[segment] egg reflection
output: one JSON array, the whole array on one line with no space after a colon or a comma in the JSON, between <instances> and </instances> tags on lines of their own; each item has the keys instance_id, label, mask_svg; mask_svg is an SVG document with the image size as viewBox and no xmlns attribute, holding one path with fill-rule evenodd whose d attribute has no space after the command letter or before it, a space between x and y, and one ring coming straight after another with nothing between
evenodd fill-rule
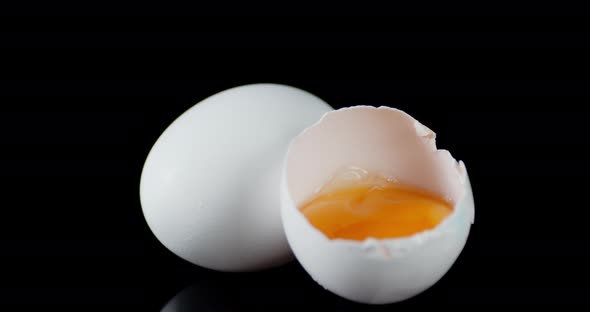
<instances>
[{"instance_id":1,"label":"egg reflection","mask_svg":"<svg viewBox=\"0 0 590 312\"><path fill-rule=\"evenodd\" d=\"M168 302L164 306L161 311L170 312L199 311L235 311L248 310L251 308L258 310L278 311L290 306L292 303L286 295L290 292L282 285L277 285L276 281L266 278L261 278L247 274L247 275L234 276L218 275L208 278L200 280L186 287L177 294Z\"/></svg>"},{"instance_id":2,"label":"egg reflection","mask_svg":"<svg viewBox=\"0 0 590 312\"><path fill-rule=\"evenodd\" d=\"M283 267L265 272L241 274L213 274L205 276L181 290L162 307L161 311L170 312L201 311L278 311L297 309L303 311L314 311L319 309L329 311L369 311L391 311L392 305L375 305L369 306L347 300L326 291L319 285L305 275L303 269L300 265L294 263ZM410 306L439 305L449 299L455 291L451 289L444 291L444 287L436 287L439 291L433 292L429 291L409 300L395 304L396 309ZM452 298L452 303L456 303Z\"/></svg>"}]
</instances>

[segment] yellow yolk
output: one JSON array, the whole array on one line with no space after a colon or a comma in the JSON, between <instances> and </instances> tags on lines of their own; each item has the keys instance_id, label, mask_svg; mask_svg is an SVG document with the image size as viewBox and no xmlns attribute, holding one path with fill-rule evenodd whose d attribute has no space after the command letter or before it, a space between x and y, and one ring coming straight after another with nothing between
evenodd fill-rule
<instances>
[{"instance_id":1,"label":"yellow yolk","mask_svg":"<svg viewBox=\"0 0 590 312\"><path fill-rule=\"evenodd\" d=\"M378 238L394 238L412 235L418 232L433 228L452 212L451 204L447 202L439 196L417 188L403 185L395 182L389 182L384 186L358 185L334 190L319 195L304 205L301 210L310 222L314 226L331 239L338 238L356 240L363 240L369 237Z\"/></svg>"}]
</instances>

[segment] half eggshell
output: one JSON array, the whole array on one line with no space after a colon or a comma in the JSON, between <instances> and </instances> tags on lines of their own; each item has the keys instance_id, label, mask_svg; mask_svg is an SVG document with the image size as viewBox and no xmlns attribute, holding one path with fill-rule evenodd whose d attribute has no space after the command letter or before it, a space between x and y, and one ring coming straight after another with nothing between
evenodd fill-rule
<instances>
[{"instance_id":1,"label":"half eggshell","mask_svg":"<svg viewBox=\"0 0 590 312\"><path fill-rule=\"evenodd\" d=\"M435 133L401 110L385 107L355 106L326 113L317 123L305 130L291 142L284 163L281 185L281 204L283 224L289 244L298 260L315 281L330 291L347 299L363 303L380 304L396 302L412 297L433 285L447 272L459 255L465 245L474 216L474 205L471 188L465 165L455 160L447 150L436 150ZM363 241L340 239L329 239L309 222L299 209L302 204L314 197L317 192L339 169L350 166L362 168L402 183L419 187L443 196L453 205L453 212L436 227L407 237L391 239L380 239L368 238Z\"/></svg>"}]
</instances>

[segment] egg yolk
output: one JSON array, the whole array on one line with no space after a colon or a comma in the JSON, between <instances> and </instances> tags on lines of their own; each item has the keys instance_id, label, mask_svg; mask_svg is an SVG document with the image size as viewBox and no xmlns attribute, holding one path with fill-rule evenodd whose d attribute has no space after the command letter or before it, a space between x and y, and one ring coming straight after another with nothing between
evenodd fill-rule
<instances>
[{"instance_id":1,"label":"egg yolk","mask_svg":"<svg viewBox=\"0 0 590 312\"><path fill-rule=\"evenodd\" d=\"M363 240L369 237L378 238L394 238L408 236L418 232L433 228L452 212L452 206L440 196L417 188L390 181L385 185L374 186L368 185L356 185L321 193L301 207L302 213L306 216L310 223L331 239L338 238L356 240Z\"/></svg>"}]
</instances>

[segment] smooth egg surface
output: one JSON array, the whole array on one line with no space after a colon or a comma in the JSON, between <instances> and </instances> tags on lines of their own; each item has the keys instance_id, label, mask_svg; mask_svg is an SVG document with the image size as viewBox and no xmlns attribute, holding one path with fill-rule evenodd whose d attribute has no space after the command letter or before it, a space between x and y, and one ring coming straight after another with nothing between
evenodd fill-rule
<instances>
[{"instance_id":1,"label":"smooth egg surface","mask_svg":"<svg viewBox=\"0 0 590 312\"><path fill-rule=\"evenodd\" d=\"M254 84L233 88L216 94L195 105L180 116L163 132L150 151L143 168L140 185L140 199L145 218L151 230L160 242L179 257L203 267L223 271L253 271L280 265L293 258L281 224L279 190L281 166L289 141L305 128L312 124L332 108L316 96L296 88L274 84Z\"/></svg>"}]
</instances>

